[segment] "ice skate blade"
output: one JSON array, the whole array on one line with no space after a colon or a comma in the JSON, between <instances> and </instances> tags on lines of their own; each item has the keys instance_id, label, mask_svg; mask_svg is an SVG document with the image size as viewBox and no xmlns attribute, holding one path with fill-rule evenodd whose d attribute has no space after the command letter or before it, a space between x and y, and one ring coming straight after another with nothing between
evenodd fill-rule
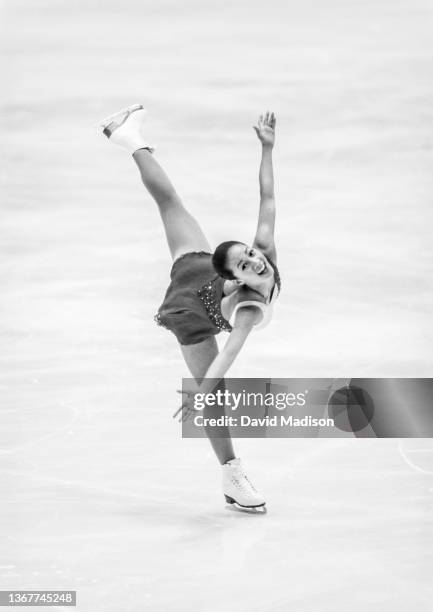
<instances>
[{"instance_id":1,"label":"ice skate blade","mask_svg":"<svg viewBox=\"0 0 433 612\"><path fill-rule=\"evenodd\" d=\"M267 514L267 509L265 504L254 506L245 506L238 504L232 497L225 495L224 496L228 505L227 508L229 510L246 513L253 514Z\"/></svg>"},{"instance_id":2,"label":"ice skate blade","mask_svg":"<svg viewBox=\"0 0 433 612\"><path fill-rule=\"evenodd\" d=\"M267 514L267 509L265 505L253 507L247 507L238 505L236 502L226 506L226 510L230 512L245 514L254 515L259 516Z\"/></svg>"}]
</instances>

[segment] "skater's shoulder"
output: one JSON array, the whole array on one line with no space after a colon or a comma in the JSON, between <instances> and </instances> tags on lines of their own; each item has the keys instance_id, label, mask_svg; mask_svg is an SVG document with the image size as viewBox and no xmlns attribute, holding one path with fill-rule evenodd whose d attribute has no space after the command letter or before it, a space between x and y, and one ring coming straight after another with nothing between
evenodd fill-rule
<instances>
[{"instance_id":1,"label":"skater's shoulder","mask_svg":"<svg viewBox=\"0 0 433 612\"><path fill-rule=\"evenodd\" d=\"M246 286L243 286L239 288L236 294L236 302L230 320L232 326L234 323L236 312L241 308L248 306L256 307L260 312L260 316L255 325L255 329L260 329L266 326L271 320L273 312L273 303L278 296L279 290L278 286L275 284L270 293L267 299L258 292Z\"/></svg>"},{"instance_id":2,"label":"skater's shoulder","mask_svg":"<svg viewBox=\"0 0 433 612\"><path fill-rule=\"evenodd\" d=\"M260 302L264 304L267 302L266 298L257 291L243 284L237 291L236 295L237 297L237 302L252 301L256 301Z\"/></svg>"},{"instance_id":3,"label":"skater's shoulder","mask_svg":"<svg viewBox=\"0 0 433 612\"><path fill-rule=\"evenodd\" d=\"M275 282L272 287L267 297L266 297L258 291L251 288L246 285L242 285L236 292L237 302L240 303L247 301L255 301L261 304L265 305L269 305L273 303L279 294L279 285Z\"/></svg>"}]
</instances>

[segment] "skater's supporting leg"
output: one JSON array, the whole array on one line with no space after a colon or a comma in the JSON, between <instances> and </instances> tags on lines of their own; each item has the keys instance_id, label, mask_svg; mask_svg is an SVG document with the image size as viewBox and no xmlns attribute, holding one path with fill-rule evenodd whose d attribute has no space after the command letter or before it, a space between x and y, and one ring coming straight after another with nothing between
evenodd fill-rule
<instances>
[{"instance_id":1,"label":"skater's supporting leg","mask_svg":"<svg viewBox=\"0 0 433 612\"><path fill-rule=\"evenodd\" d=\"M205 251L210 252L210 246L201 228L196 220L186 209L168 177L149 149L139 149L133 155L141 174L144 185L157 203L164 226L169 247L173 261L186 252L195 251Z\"/></svg>"},{"instance_id":2,"label":"skater's supporting leg","mask_svg":"<svg viewBox=\"0 0 433 612\"><path fill-rule=\"evenodd\" d=\"M218 354L218 349L215 337L211 337L198 344L184 346L180 345L184 359L193 377L200 380L206 373L210 365ZM205 428L207 435L211 431L213 435L209 439L213 449L219 461L222 465L235 458L234 452L229 430L227 427ZM208 417L217 418L225 414L224 407L206 407L203 412L204 418Z\"/></svg>"}]
</instances>

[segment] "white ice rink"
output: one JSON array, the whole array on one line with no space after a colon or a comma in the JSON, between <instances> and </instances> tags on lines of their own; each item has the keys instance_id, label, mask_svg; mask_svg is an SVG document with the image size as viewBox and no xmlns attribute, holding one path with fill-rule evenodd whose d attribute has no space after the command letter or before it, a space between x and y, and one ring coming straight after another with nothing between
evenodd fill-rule
<instances>
[{"instance_id":1,"label":"white ice rink","mask_svg":"<svg viewBox=\"0 0 433 612\"><path fill-rule=\"evenodd\" d=\"M278 115L275 167L278 214L277 233L282 289L272 325L251 337L229 375L241 377L428 377L432 375L432 271L433 7L428 0L203 1L91 0L4 0L1 6L5 88L2 98L2 284L0 476L0 589L77 589L79 612L287 612L426 612L432 608L432 547L433 447L428 440L239 440L236 447L255 483L267 494L268 514L259 517L226 509L220 488L220 470L205 440L184 440L171 416L178 405L176 390L187 371L173 336L152 322L168 283L170 262L158 214L127 154L109 145L94 127L98 119L132 102L145 102L150 113L149 136L165 169L215 245L224 239L252 240L257 216L259 147L252 126L258 113L271 107Z\"/></svg>"}]
</instances>

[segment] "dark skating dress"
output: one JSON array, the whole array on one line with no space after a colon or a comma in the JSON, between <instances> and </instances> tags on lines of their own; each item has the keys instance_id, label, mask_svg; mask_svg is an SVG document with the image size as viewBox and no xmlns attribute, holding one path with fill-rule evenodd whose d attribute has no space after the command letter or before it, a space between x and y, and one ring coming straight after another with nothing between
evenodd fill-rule
<instances>
[{"instance_id":1,"label":"dark skating dress","mask_svg":"<svg viewBox=\"0 0 433 612\"><path fill-rule=\"evenodd\" d=\"M173 332L181 345L189 345L196 344L223 331L232 331L232 326L223 316L221 312L221 303L225 280L216 273L212 265L212 254L204 251L187 253L176 259L172 267L170 276L171 282L167 290L164 300L154 318L157 323ZM267 258L274 270L276 283L279 291L280 285L278 270L271 260Z\"/></svg>"}]
</instances>

